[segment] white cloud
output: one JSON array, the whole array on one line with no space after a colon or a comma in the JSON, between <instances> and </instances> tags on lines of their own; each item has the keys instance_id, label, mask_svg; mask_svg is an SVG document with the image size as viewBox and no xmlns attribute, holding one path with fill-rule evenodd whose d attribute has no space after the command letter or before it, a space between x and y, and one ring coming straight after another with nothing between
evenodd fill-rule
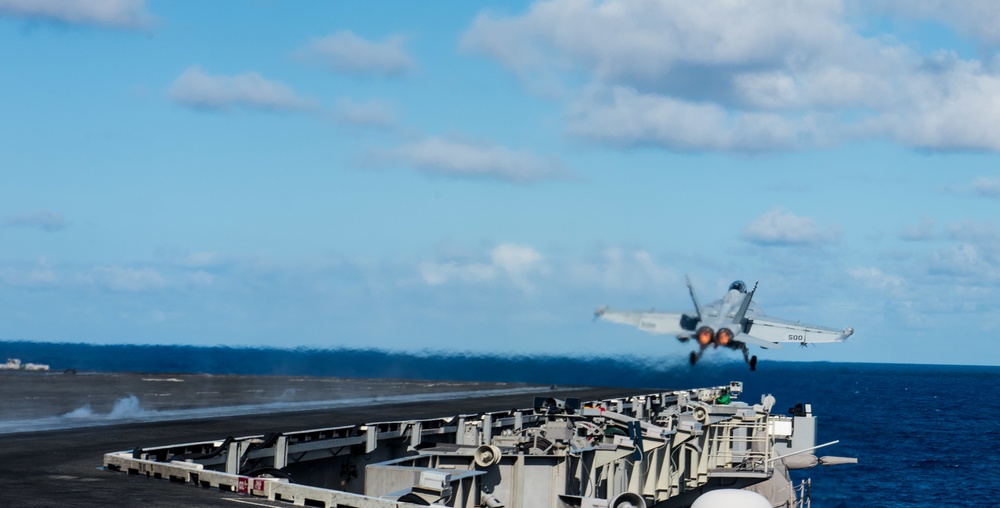
<instances>
[{"instance_id":1,"label":"white cloud","mask_svg":"<svg viewBox=\"0 0 1000 508\"><path fill-rule=\"evenodd\" d=\"M92 266L78 271L73 277L61 279L46 258L40 258L35 266L0 266L0 282L12 286L32 288L57 287L62 290L73 290L95 288L112 292L133 293L192 288L202 288L216 284L217 276L206 270L219 267L222 261L217 255L206 253L192 255L179 261L172 266L163 266L158 268L115 265Z\"/></svg>"},{"instance_id":2,"label":"white cloud","mask_svg":"<svg viewBox=\"0 0 1000 508\"><path fill-rule=\"evenodd\" d=\"M621 145L648 144L678 150L757 151L817 144L815 140L818 135L814 119L769 113L731 112L717 104L706 102L694 103L656 94L641 94L630 88L616 87L607 93L601 93L588 96L573 105L568 130L578 136Z\"/></svg>"},{"instance_id":3,"label":"white cloud","mask_svg":"<svg viewBox=\"0 0 1000 508\"><path fill-rule=\"evenodd\" d=\"M791 56L815 54L852 40L851 34L839 20L841 7L837 1L799 2L778 0L747 3L721 2L638 2L627 0L612 0L600 2L581 2L573 0L536 1L523 16L502 17L486 13L479 15L461 41L464 49L486 53L520 74L550 67L585 70L606 81L639 82L662 79L678 68L690 66L755 66L782 63Z\"/></svg>"},{"instance_id":4,"label":"white cloud","mask_svg":"<svg viewBox=\"0 0 1000 508\"><path fill-rule=\"evenodd\" d=\"M544 257L531 246L507 243L497 245L491 250L488 262L464 262L454 261L421 263L418 268L421 278L426 284L434 286L443 285L455 280L470 284L475 284L503 280L507 280L523 290L532 291L535 287L532 277L547 273L547 268L544 263Z\"/></svg>"},{"instance_id":5,"label":"white cloud","mask_svg":"<svg viewBox=\"0 0 1000 508\"><path fill-rule=\"evenodd\" d=\"M672 270L660 265L647 250L627 250L615 247L604 250L600 255L600 259L592 262L572 264L569 268L570 275L576 284L587 289L596 287L604 291L609 291L639 294L660 290L677 283L678 278Z\"/></svg>"},{"instance_id":6,"label":"white cloud","mask_svg":"<svg viewBox=\"0 0 1000 508\"><path fill-rule=\"evenodd\" d=\"M391 108L382 101L374 100L362 102L356 102L345 98L338 101L334 113L335 120L340 123L359 127L390 128L396 124L395 115Z\"/></svg>"},{"instance_id":7,"label":"white cloud","mask_svg":"<svg viewBox=\"0 0 1000 508\"><path fill-rule=\"evenodd\" d=\"M36 288L49 287L53 286L57 283L58 279L50 264L46 258L40 258L36 267L25 269L18 269L11 267L4 267L0 268L0 280L9 285L30 288Z\"/></svg>"},{"instance_id":8,"label":"white cloud","mask_svg":"<svg viewBox=\"0 0 1000 508\"><path fill-rule=\"evenodd\" d=\"M238 107L276 111L285 111L308 110L317 108L316 102L312 99L301 96L285 84L263 78L260 74L253 72L229 76L208 74L197 65L185 70L172 84L169 91L169 96L173 101L189 107L211 110L225 111Z\"/></svg>"},{"instance_id":9,"label":"white cloud","mask_svg":"<svg viewBox=\"0 0 1000 508\"><path fill-rule=\"evenodd\" d=\"M907 0L883 0L869 4L868 8L907 18L926 20L947 25L968 36L988 45L1000 46L1000 33L997 29L1000 24L1000 4L992 0L922 0L918 2Z\"/></svg>"},{"instance_id":10,"label":"white cloud","mask_svg":"<svg viewBox=\"0 0 1000 508\"><path fill-rule=\"evenodd\" d=\"M983 279L991 279L997 275L997 268L995 260L991 260L987 253L969 243L963 243L954 248L936 252L932 256L930 266L931 273L955 276L968 276Z\"/></svg>"},{"instance_id":11,"label":"white cloud","mask_svg":"<svg viewBox=\"0 0 1000 508\"><path fill-rule=\"evenodd\" d=\"M970 243L982 249L992 252L996 255L1000 255L1000 232L994 222L961 221L947 225L945 229L948 238L957 241Z\"/></svg>"},{"instance_id":12,"label":"white cloud","mask_svg":"<svg viewBox=\"0 0 1000 508\"><path fill-rule=\"evenodd\" d=\"M151 268L136 268L117 266L104 266L91 269L89 273L79 276L80 282L88 285L92 285L115 292L138 292L160 290L168 286L167 280L155 270Z\"/></svg>"},{"instance_id":13,"label":"white cloud","mask_svg":"<svg viewBox=\"0 0 1000 508\"><path fill-rule=\"evenodd\" d=\"M381 42L374 42L361 38L349 31L340 31L325 37L314 40L304 48L298 51L297 55L307 61L317 63L341 72L360 74L372 74L386 76L400 75L412 71L416 65L403 48L404 38L400 36L392 36Z\"/></svg>"},{"instance_id":14,"label":"white cloud","mask_svg":"<svg viewBox=\"0 0 1000 508\"><path fill-rule=\"evenodd\" d=\"M892 84L884 79L875 69L853 68L840 64L832 64L814 69L785 69L740 73L733 76L734 96L746 107L773 110L795 110L800 109L820 111L860 105L871 109L887 99L893 94Z\"/></svg>"},{"instance_id":15,"label":"white cloud","mask_svg":"<svg viewBox=\"0 0 1000 508\"><path fill-rule=\"evenodd\" d=\"M505 243L499 245L492 250L491 257L492 264L503 272L517 285L525 289L534 289L529 277L536 273L545 273L547 270L543 263L544 259L542 255L530 246Z\"/></svg>"},{"instance_id":16,"label":"white cloud","mask_svg":"<svg viewBox=\"0 0 1000 508\"><path fill-rule=\"evenodd\" d=\"M1000 276L1000 232L995 223L989 222L963 221L944 226L945 237L958 243L952 247L932 252L929 264L930 273L974 278L980 281L992 280Z\"/></svg>"},{"instance_id":17,"label":"white cloud","mask_svg":"<svg viewBox=\"0 0 1000 508\"><path fill-rule=\"evenodd\" d=\"M207 287L212 285L215 281L215 277L209 273L200 270L189 274L185 277L185 281L189 286L198 287Z\"/></svg>"},{"instance_id":18,"label":"white cloud","mask_svg":"<svg viewBox=\"0 0 1000 508\"><path fill-rule=\"evenodd\" d=\"M621 146L650 145L672 150L736 152L811 148L856 140L885 139L910 147L937 150L1000 150L1000 138L991 135L1000 118L1000 62L986 64L944 52L921 54L922 47L905 45L899 38L862 33L857 18L883 8L839 0L796 2L791 0L670 2L548 0L535 2L522 14L508 16L486 13L479 15L462 39L462 47L494 58L528 84L558 81L576 98L569 102L568 132L585 138ZM1000 8L979 1L958 5L948 19L976 21L970 31L1000 39L993 22ZM952 3L933 2L932 13L950 10Z\"/></svg>"},{"instance_id":19,"label":"white cloud","mask_svg":"<svg viewBox=\"0 0 1000 508\"><path fill-rule=\"evenodd\" d=\"M473 178L501 180L517 183L528 183L565 176L565 172L560 164L553 160L544 160L531 153L511 150L498 145L479 143L471 143L439 137L430 137L422 140L404 145L393 150L374 154L374 158L401 162L427 173L458 178Z\"/></svg>"},{"instance_id":20,"label":"white cloud","mask_svg":"<svg viewBox=\"0 0 1000 508\"><path fill-rule=\"evenodd\" d=\"M902 277L885 273L878 268L870 267L860 267L848 270L849 275L855 279L860 281L870 288L878 289L882 290L900 287L904 285L905 281Z\"/></svg>"},{"instance_id":21,"label":"white cloud","mask_svg":"<svg viewBox=\"0 0 1000 508\"><path fill-rule=\"evenodd\" d=\"M744 229L742 235L744 239L753 243L763 245L816 245L836 241L840 235L839 227L835 226L824 228L819 227L812 219L795 215L780 208L775 208L750 222Z\"/></svg>"},{"instance_id":22,"label":"white cloud","mask_svg":"<svg viewBox=\"0 0 1000 508\"><path fill-rule=\"evenodd\" d=\"M443 262L431 262L421 263L418 267L422 280L427 284L432 286L443 285L454 279L469 283L475 283L489 281L496 278L497 271L494 266L484 263L460 263L456 261L447 261Z\"/></svg>"},{"instance_id":23,"label":"white cloud","mask_svg":"<svg viewBox=\"0 0 1000 508\"><path fill-rule=\"evenodd\" d=\"M936 237L936 227L934 221L927 217L922 217L919 223L915 226L908 226L904 227L901 233L901 238L905 240L915 241L932 240Z\"/></svg>"},{"instance_id":24,"label":"white cloud","mask_svg":"<svg viewBox=\"0 0 1000 508\"><path fill-rule=\"evenodd\" d=\"M20 17L41 19L66 23L132 29L145 27L153 20L146 10L145 0L0 0L0 14Z\"/></svg>"},{"instance_id":25,"label":"white cloud","mask_svg":"<svg viewBox=\"0 0 1000 508\"><path fill-rule=\"evenodd\" d=\"M1000 198L1000 178L980 177L973 181L970 187L970 191L974 194L979 196L993 198Z\"/></svg>"},{"instance_id":26,"label":"white cloud","mask_svg":"<svg viewBox=\"0 0 1000 508\"><path fill-rule=\"evenodd\" d=\"M67 227L67 221L61 214L47 209L42 209L31 212L10 216L4 221L5 225L13 227L20 227L37 228L47 232L54 232L59 231Z\"/></svg>"},{"instance_id":27,"label":"white cloud","mask_svg":"<svg viewBox=\"0 0 1000 508\"><path fill-rule=\"evenodd\" d=\"M952 150L1000 150L1000 140L990 132L1000 119L1000 72L995 68L986 68L980 62L963 60L949 54L939 54L923 62L923 66L911 69L896 83L898 98L866 123L873 133L882 134L906 145L929 149Z\"/></svg>"},{"instance_id":28,"label":"white cloud","mask_svg":"<svg viewBox=\"0 0 1000 508\"><path fill-rule=\"evenodd\" d=\"M226 264L229 260L226 256L215 252L195 252L182 257L176 261L178 265L189 268L195 268L199 269L212 268Z\"/></svg>"}]
</instances>

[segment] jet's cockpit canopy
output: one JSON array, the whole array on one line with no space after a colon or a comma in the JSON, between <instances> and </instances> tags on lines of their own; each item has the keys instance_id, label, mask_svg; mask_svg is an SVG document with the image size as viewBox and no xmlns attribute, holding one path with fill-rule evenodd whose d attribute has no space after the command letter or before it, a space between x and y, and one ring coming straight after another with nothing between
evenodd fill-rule
<instances>
[{"instance_id":1,"label":"jet's cockpit canopy","mask_svg":"<svg viewBox=\"0 0 1000 508\"><path fill-rule=\"evenodd\" d=\"M747 287L744 282L740 280L736 280L729 286L729 290L737 290L741 293L747 293Z\"/></svg>"}]
</instances>

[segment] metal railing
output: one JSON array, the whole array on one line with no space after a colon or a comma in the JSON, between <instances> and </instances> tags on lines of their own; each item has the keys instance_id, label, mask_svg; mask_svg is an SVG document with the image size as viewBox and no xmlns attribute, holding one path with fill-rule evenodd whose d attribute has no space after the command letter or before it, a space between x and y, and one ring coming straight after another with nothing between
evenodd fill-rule
<instances>
[{"instance_id":1,"label":"metal railing","mask_svg":"<svg viewBox=\"0 0 1000 508\"><path fill-rule=\"evenodd\" d=\"M757 472L763 474L770 474L771 466L767 460L771 451L771 441L767 433L767 424L766 415L761 415L758 419L750 420L731 419L717 422L707 428L710 434L708 456L710 469L717 470L731 469L746 472Z\"/></svg>"},{"instance_id":2,"label":"metal railing","mask_svg":"<svg viewBox=\"0 0 1000 508\"><path fill-rule=\"evenodd\" d=\"M804 479L800 483L796 488L798 492L796 504L794 508L811 508L811 479Z\"/></svg>"}]
</instances>

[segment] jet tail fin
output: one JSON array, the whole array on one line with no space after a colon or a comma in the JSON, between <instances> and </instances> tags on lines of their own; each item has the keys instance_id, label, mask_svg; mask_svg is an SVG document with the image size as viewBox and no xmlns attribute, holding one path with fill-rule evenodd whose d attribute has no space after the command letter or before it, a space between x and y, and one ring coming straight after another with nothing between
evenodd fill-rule
<instances>
[{"instance_id":1,"label":"jet tail fin","mask_svg":"<svg viewBox=\"0 0 1000 508\"><path fill-rule=\"evenodd\" d=\"M752 289L746 294L737 313L734 317L735 317L735 322L744 325L745 323L745 316L750 304L758 283L759 281L754 284Z\"/></svg>"},{"instance_id":2,"label":"jet tail fin","mask_svg":"<svg viewBox=\"0 0 1000 508\"><path fill-rule=\"evenodd\" d=\"M685 276L686 284L689 290L690 295L695 307L699 321L702 319L703 314L702 309L696 296L691 282L689 276Z\"/></svg>"}]
</instances>

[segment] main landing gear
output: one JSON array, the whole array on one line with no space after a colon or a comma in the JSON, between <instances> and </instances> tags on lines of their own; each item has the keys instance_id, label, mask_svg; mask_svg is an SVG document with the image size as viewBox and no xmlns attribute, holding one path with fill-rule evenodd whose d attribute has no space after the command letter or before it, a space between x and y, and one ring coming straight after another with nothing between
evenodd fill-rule
<instances>
[{"instance_id":1,"label":"main landing gear","mask_svg":"<svg viewBox=\"0 0 1000 508\"><path fill-rule=\"evenodd\" d=\"M757 364L757 356L755 355L750 358L748 350L745 345L742 345L741 348L743 354L744 360L749 366L751 371L755 371Z\"/></svg>"},{"instance_id":2,"label":"main landing gear","mask_svg":"<svg viewBox=\"0 0 1000 508\"><path fill-rule=\"evenodd\" d=\"M700 359L706 348L702 347L698 352L692 351L690 354L689 361L691 366L694 366L698 361Z\"/></svg>"}]
</instances>

